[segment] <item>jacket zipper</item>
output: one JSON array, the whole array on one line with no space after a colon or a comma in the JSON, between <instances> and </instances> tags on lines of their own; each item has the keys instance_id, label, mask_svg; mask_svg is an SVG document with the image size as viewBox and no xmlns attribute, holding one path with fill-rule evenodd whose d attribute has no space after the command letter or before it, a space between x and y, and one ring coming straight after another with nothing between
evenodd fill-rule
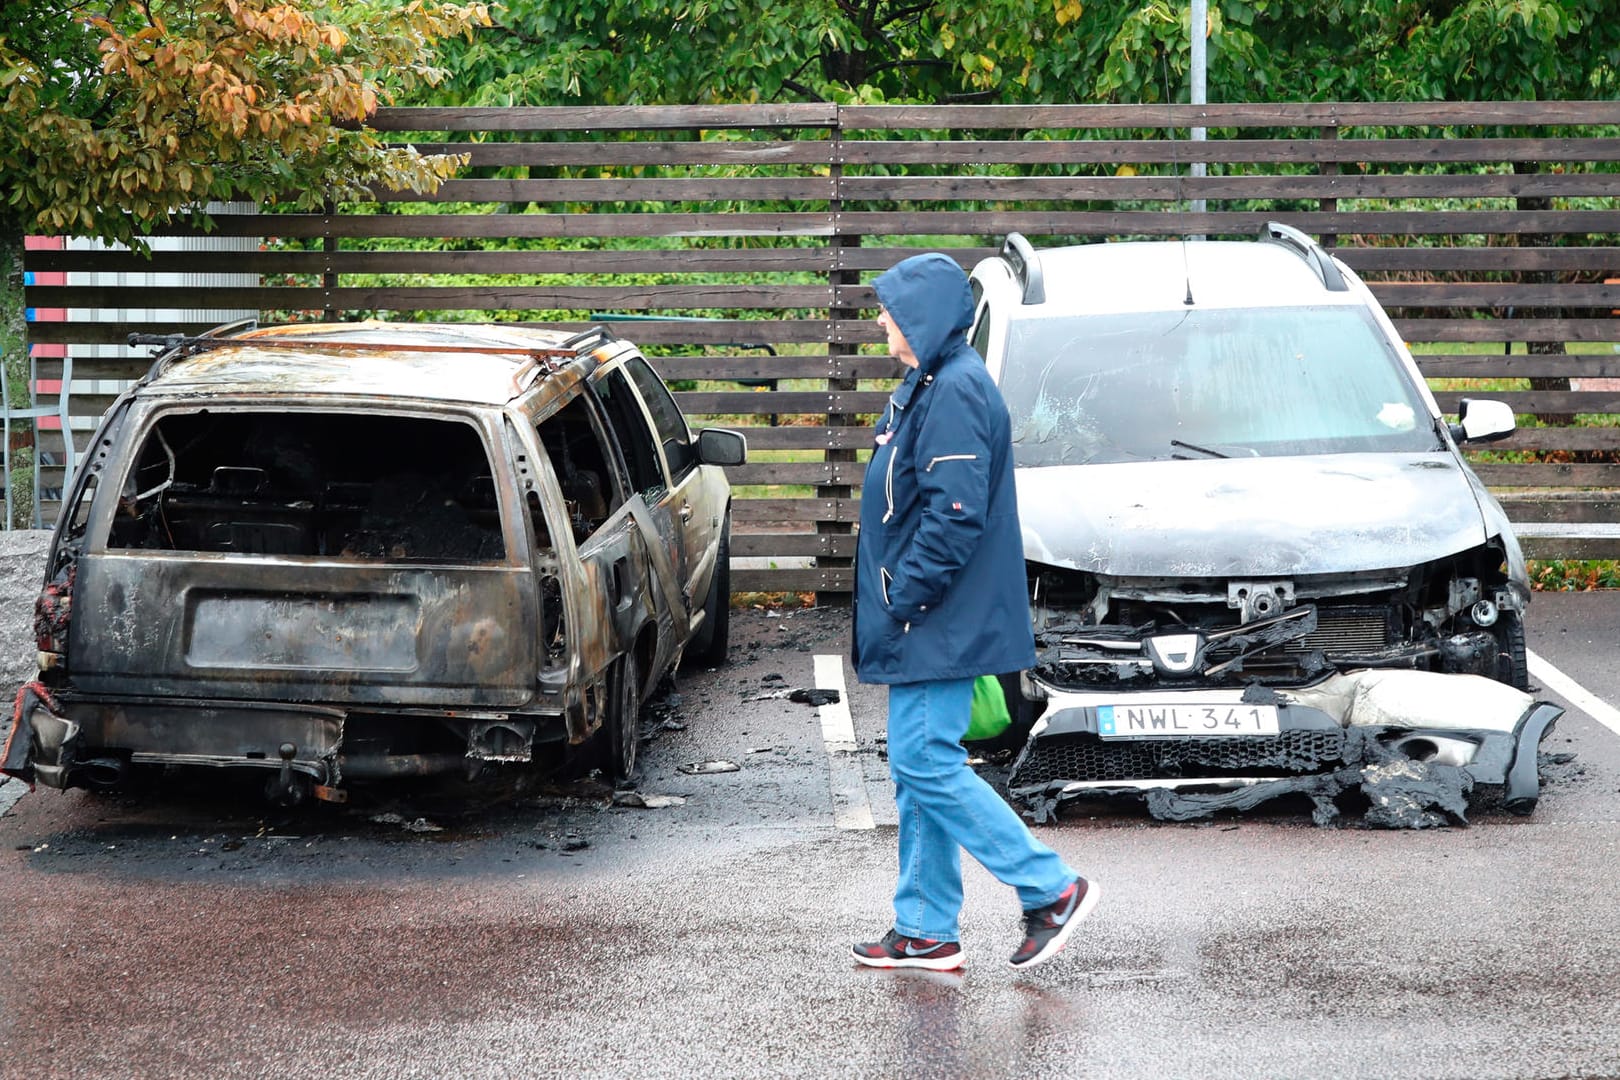
<instances>
[{"instance_id":1,"label":"jacket zipper","mask_svg":"<svg viewBox=\"0 0 1620 1080\"><path fill-rule=\"evenodd\" d=\"M885 485L885 493L887 508L882 518L883 523L888 523L894 514L893 477L894 466L897 455L896 449L891 445L889 449L890 453L890 459L886 466Z\"/></svg>"},{"instance_id":2,"label":"jacket zipper","mask_svg":"<svg viewBox=\"0 0 1620 1080\"><path fill-rule=\"evenodd\" d=\"M893 516L894 510L893 487L893 472L896 453L894 447L889 445L890 459L886 466L885 483L886 510L882 518L882 523L887 524ZM885 434L891 442L897 425L897 413L904 408L897 405L891 396L888 405L887 415L890 418L885 429Z\"/></svg>"},{"instance_id":3,"label":"jacket zipper","mask_svg":"<svg viewBox=\"0 0 1620 1080\"><path fill-rule=\"evenodd\" d=\"M935 464L944 461L955 461L960 460L969 461L978 459L976 454L950 454L935 457L930 461L925 470L931 472Z\"/></svg>"}]
</instances>

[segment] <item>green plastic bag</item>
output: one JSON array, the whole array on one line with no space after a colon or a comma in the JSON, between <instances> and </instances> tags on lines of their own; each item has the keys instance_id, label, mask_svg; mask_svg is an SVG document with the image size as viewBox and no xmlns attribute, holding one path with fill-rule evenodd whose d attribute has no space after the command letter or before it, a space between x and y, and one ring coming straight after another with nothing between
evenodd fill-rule
<instances>
[{"instance_id":1,"label":"green plastic bag","mask_svg":"<svg viewBox=\"0 0 1620 1080\"><path fill-rule=\"evenodd\" d=\"M992 739L1003 733L1010 724L1011 719L1004 692L999 679L991 674L976 677L974 684L968 729L962 738L963 742Z\"/></svg>"}]
</instances>

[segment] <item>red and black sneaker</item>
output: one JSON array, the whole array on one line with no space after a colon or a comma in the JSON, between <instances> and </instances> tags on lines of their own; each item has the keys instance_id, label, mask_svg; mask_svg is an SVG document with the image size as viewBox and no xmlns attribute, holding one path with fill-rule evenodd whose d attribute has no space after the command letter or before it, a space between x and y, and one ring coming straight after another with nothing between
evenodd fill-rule
<instances>
[{"instance_id":1,"label":"red and black sneaker","mask_svg":"<svg viewBox=\"0 0 1620 1080\"><path fill-rule=\"evenodd\" d=\"M1077 924L1091 912L1100 897L1099 888L1082 877L1076 877L1057 899L1045 906L1025 911L1026 939L1008 962L1015 969L1032 967L1048 960L1062 948Z\"/></svg>"},{"instance_id":2,"label":"red and black sneaker","mask_svg":"<svg viewBox=\"0 0 1620 1080\"><path fill-rule=\"evenodd\" d=\"M954 941L907 937L892 929L879 941L855 944L851 949L855 960L863 965L881 968L919 968L938 971L953 970L961 966L965 958L959 943Z\"/></svg>"}]
</instances>

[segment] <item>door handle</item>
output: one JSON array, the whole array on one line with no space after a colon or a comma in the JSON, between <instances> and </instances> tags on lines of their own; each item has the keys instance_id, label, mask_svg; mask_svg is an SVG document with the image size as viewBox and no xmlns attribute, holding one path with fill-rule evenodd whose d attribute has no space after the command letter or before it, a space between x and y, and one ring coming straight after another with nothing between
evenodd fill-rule
<instances>
[{"instance_id":1,"label":"door handle","mask_svg":"<svg viewBox=\"0 0 1620 1080\"><path fill-rule=\"evenodd\" d=\"M626 556L620 556L612 562L610 577L610 598L615 608L622 608L627 601L626 581L628 565L628 560Z\"/></svg>"},{"instance_id":2,"label":"door handle","mask_svg":"<svg viewBox=\"0 0 1620 1080\"><path fill-rule=\"evenodd\" d=\"M693 506L689 503L683 503L678 512L683 522L690 522L694 513Z\"/></svg>"}]
</instances>

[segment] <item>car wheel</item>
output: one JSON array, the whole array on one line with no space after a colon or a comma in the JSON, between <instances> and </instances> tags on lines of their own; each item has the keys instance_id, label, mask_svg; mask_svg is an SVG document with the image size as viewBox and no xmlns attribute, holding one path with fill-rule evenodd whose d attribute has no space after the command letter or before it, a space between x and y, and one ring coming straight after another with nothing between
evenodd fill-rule
<instances>
[{"instance_id":1,"label":"car wheel","mask_svg":"<svg viewBox=\"0 0 1620 1080\"><path fill-rule=\"evenodd\" d=\"M641 702L641 686L639 668L633 653L627 653L620 661L612 680L607 714L598 737L601 741L600 760L602 770L617 780L627 780L633 777L637 761L640 734L639 717Z\"/></svg>"},{"instance_id":2,"label":"car wheel","mask_svg":"<svg viewBox=\"0 0 1620 1080\"><path fill-rule=\"evenodd\" d=\"M1523 691L1529 691L1526 640L1521 614L1514 611L1502 611L1494 629L1498 645L1496 679Z\"/></svg>"},{"instance_id":3,"label":"car wheel","mask_svg":"<svg viewBox=\"0 0 1620 1080\"><path fill-rule=\"evenodd\" d=\"M723 524L719 544L716 564L704 608L705 616L702 626L689 644L685 653L685 666L689 668L715 667L726 663L729 647L730 581L729 542L731 522L728 514Z\"/></svg>"}]
</instances>

